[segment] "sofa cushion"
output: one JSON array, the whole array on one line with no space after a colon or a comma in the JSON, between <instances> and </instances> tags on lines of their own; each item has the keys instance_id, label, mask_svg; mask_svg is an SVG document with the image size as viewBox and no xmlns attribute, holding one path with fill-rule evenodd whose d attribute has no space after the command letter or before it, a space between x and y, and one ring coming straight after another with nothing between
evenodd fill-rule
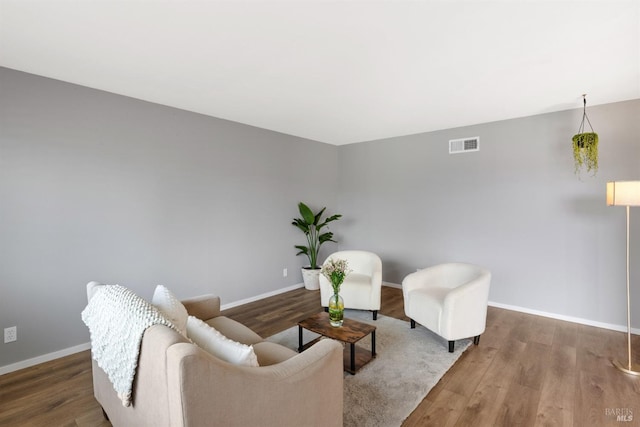
<instances>
[{"instance_id":1,"label":"sofa cushion","mask_svg":"<svg viewBox=\"0 0 640 427\"><path fill-rule=\"evenodd\" d=\"M275 343L264 341L253 345L253 348L260 366L267 366L277 364L289 359L299 354L296 351Z\"/></svg>"},{"instance_id":2,"label":"sofa cushion","mask_svg":"<svg viewBox=\"0 0 640 427\"><path fill-rule=\"evenodd\" d=\"M186 309L183 304L179 301L171 291L162 285L158 285L155 290L152 299L152 303L176 328L182 335L187 336L186 327L188 314Z\"/></svg>"},{"instance_id":3,"label":"sofa cushion","mask_svg":"<svg viewBox=\"0 0 640 427\"><path fill-rule=\"evenodd\" d=\"M249 328L234 320L224 316L219 316L206 320L206 323L222 333L225 336L235 341L248 345L252 345L257 343L263 341L263 338Z\"/></svg>"},{"instance_id":4,"label":"sofa cushion","mask_svg":"<svg viewBox=\"0 0 640 427\"><path fill-rule=\"evenodd\" d=\"M238 365L251 366L255 367L259 366L257 357L252 346L239 343L228 338L218 331L200 319L193 316L188 316L187 325L187 335L194 343L211 354L226 362Z\"/></svg>"}]
</instances>

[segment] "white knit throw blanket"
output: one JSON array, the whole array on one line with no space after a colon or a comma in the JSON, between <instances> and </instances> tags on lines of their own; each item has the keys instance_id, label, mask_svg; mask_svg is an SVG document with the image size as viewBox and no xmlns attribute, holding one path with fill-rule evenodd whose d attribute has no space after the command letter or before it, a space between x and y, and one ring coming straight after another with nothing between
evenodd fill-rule
<instances>
[{"instance_id":1,"label":"white knit throw blanket","mask_svg":"<svg viewBox=\"0 0 640 427\"><path fill-rule=\"evenodd\" d=\"M92 357L108 376L124 406L130 406L132 398L132 386L136 370L141 342L144 331L150 326L157 324L162 324L175 329L173 325L152 305L128 289L119 285L100 286L81 315L82 319L89 329L91 338Z\"/></svg>"}]
</instances>

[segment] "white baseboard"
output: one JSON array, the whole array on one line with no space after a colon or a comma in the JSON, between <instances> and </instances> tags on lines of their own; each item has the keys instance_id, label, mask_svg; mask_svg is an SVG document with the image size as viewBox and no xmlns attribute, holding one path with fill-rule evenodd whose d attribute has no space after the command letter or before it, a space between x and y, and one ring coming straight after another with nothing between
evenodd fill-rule
<instances>
[{"instance_id":1,"label":"white baseboard","mask_svg":"<svg viewBox=\"0 0 640 427\"><path fill-rule=\"evenodd\" d=\"M82 344L39 356L12 364L0 367L0 375L2 375L50 361L90 349L91 347L90 341L86 343Z\"/></svg>"},{"instance_id":2,"label":"white baseboard","mask_svg":"<svg viewBox=\"0 0 640 427\"><path fill-rule=\"evenodd\" d=\"M269 292L245 299L221 305L221 310L224 310L235 307L245 304L253 302L269 297L273 296L290 291L303 287L304 287L304 283L300 283L284 288Z\"/></svg>"},{"instance_id":3,"label":"white baseboard","mask_svg":"<svg viewBox=\"0 0 640 427\"><path fill-rule=\"evenodd\" d=\"M626 332L627 330L626 325L619 325L595 321L587 319L553 313L546 312L532 309L489 301L488 305L494 307L499 308L545 317L579 324L601 328L615 331ZM631 328L631 332L634 334L640 334L640 329L635 328Z\"/></svg>"},{"instance_id":4,"label":"white baseboard","mask_svg":"<svg viewBox=\"0 0 640 427\"><path fill-rule=\"evenodd\" d=\"M400 284L393 283L389 282L382 282L382 286L384 286L398 289L402 289L402 285Z\"/></svg>"}]
</instances>

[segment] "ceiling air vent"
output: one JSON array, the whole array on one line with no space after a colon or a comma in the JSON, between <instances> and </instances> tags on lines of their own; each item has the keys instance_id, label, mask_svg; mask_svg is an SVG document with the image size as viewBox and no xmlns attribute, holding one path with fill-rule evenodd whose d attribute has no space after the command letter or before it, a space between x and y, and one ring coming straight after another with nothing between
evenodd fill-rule
<instances>
[{"instance_id":1,"label":"ceiling air vent","mask_svg":"<svg viewBox=\"0 0 640 427\"><path fill-rule=\"evenodd\" d=\"M449 140L449 153L452 154L463 153L468 152L479 151L479 137L472 137L468 138L463 138L459 139Z\"/></svg>"}]
</instances>

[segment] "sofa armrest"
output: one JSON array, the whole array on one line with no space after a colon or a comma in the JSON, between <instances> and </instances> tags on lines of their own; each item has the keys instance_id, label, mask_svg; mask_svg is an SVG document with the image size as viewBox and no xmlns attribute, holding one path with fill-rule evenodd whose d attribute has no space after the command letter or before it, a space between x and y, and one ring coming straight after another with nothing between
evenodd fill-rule
<instances>
[{"instance_id":1,"label":"sofa armrest","mask_svg":"<svg viewBox=\"0 0 640 427\"><path fill-rule=\"evenodd\" d=\"M424 283L428 280L431 272L430 268L421 269L416 272L411 273L405 276L401 284L405 303L405 313L406 311L406 305L409 298L409 293L418 288L424 287Z\"/></svg>"},{"instance_id":2,"label":"sofa armrest","mask_svg":"<svg viewBox=\"0 0 640 427\"><path fill-rule=\"evenodd\" d=\"M477 311L479 307L486 309L488 298L491 277L489 273L485 273L449 291L446 295L443 301L443 309L445 312L452 311L457 311L463 313L467 313L470 311Z\"/></svg>"},{"instance_id":3,"label":"sofa armrest","mask_svg":"<svg viewBox=\"0 0 640 427\"><path fill-rule=\"evenodd\" d=\"M177 343L186 343L186 339L176 331L163 325L153 325L146 330L142 340L132 393L132 405L127 407L122 405L122 401L117 395L112 384L107 375L98 365L96 361L92 359L94 395L114 426L169 427L169 405L167 385L166 359L167 349Z\"/></svg>"},{"instance_id":4,"label":"sofa armrest","mask_svg":"<svg viewBox=\"0 0 640 427\"><path fill-rule=\"evenodd\" d=\"M168 349L167 354L169 401L172 426L246 426L257 425L272 426L279 425L284 426L295 425L342 426L343 418L343 346L336 341L326 339L320 341L304 352L278 364L261 367L248 367L232 365L217 359L196 346L188 344L176 344Z\"/></svg>"},{"instance_id":5,"label":"sofa armrest","mask_svg":"<svg viewBox=\"0 0 640 427\"><path fill-rule=\"evenodd\" d=\"M381 299L382 277L382 270L380 269L373 270L372 277L371 307L379 310L381 305Z\"/></svg>"},{"instance_id":6,"label":"sofa armrest","mask_svg":"<svg viewBox=\"0 0 640 427\"><path fill-rule=\"evenodd\" d=\"M99 282L95 281L90 281L92 282L87 283L86 287L87 291L87 301L90 301L93 296L101 286L105 286L105 285Z\"/></svg>"},{"instance_id":7,"label":"sofa armrest","mask_svg":"<svg viewBox=\"0 0 640 427\"><path fill-rule=\"evenodd\" d=\"M202 320L207 320L219 316L221 312L220 309L220 298L210 294L189 298L181 301L189 314Z\"/></svg>"},{"instance_id":8,"label":"sofa armrest","mask_svg":"<svg viewBox=\"0 0 640 427\"><path fill-rule=\"evenodd\" d=\"M440 327L442 335L452 339L456 339L479 335L484 332L486 325L486 317L491 275L487 272L480 276L450 291L444 298L442 315Z\"/></svg>"}]
</instances>

